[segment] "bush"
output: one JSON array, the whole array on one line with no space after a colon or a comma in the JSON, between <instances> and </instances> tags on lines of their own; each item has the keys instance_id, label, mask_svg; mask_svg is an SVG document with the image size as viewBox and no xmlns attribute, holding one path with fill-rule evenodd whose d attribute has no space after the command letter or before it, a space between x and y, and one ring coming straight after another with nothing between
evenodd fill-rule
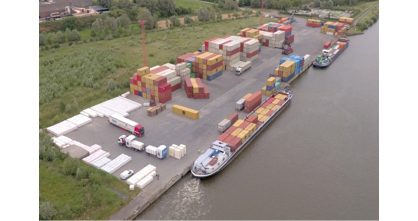
<instances>
[{"instance_id":1,"label":"bush","mask_svg":"<svg viewBox=\"0 0 418 221\"><path fill-rule=\"evenodd\" d=\"M197 15L198 13L198 20L201 21L208 21L210 20L212 15L211 14L211 13L207 8L203 7L199 9Z\"/></svg>"},{"instance_id":2,"label":"bush","mask_svg":"<svg viewBox=\"0 0 418 221\"><path fill-rule=\"evenodd\" d=\"M70 113L72 110L72 105L70 104L66 104L65 108L65 112L68 113Z\"/></svg>"},{"instance_id":3,"label":"bush","mask_svg":"<svg viewBox=\"0 0 418 221\"><path fill-rule=\"evenodd\" d=\"M194 22L194 20L188 16L185 16L184 19L184 23L186 24L190 24Z\"/></svg>"},{"instance_id":4,"label":"bush","mask_svg":"<svg viewBox=\"0 0 418 221\"><path fill-rule=\"evenodd\" d=\"M225 9L232 10L236 10L238 9L238 5L237 2L236 2L233 0L226 0L224 6Z\"/></svg>"},{"instance_id":5,"label":"bush","mask_svg":"<svg viewBox=\"0 0 418 221\"><path fill-rule=\"evenodd\" d=\"M88 178L89 174L87 170L83 168L83 169L79 167L76 172L76 179L79 180Z\"/></svg>"},{"instance_id":6,"label":"bush","mask_svg":"<svg viewBox=\"0 0 418 221\"><path fill-rule=\"evenodd\" d=\"M222 20L222 13L220 10L217 14L217 18L218 20Z\"/></svg>"},{"instance_id":7,"label":"bush","mask_svg":"<svg viewBox=\"0 0 418 221\"><path fill-rule=\"evenodd\" d=\"M72 157L68 157L64 160L63 165L63 173L66 175L76 175L76 173L80 163L78 159L70 158Z\"/></svg>"},{"instance_id":8,"label":"bush","mask_svg":"<svg viewBox=\"0 0 418 221\"><path fill-rule=\"evenodd\" d=\"M79 106L76 100L75 99L72 105L72 110L78 110Z\"/></svg>"},{"instance_id":9,"label":"bush","mask_svg":"<svg viewBox=\"0 0 418 221\"><path fill-rule=\"evenodd\" d=\"M116 85L114 81L111 79L110 81L109 79L108 86L108 91L112 91L116 89Z\"/></svg>"},{"instance_id":10,"label":"bush","mask_svg":"<svg viewBox=\"0 0 418 221\"><path fill-rule=\"evenodd\" d=\"M53 219L54 215L55 215L56 211L53 206L53 204L47 201L40 203L39 208L39 219L42 220L49 220Z\"/></svg>"},{"instance_id":11,"label":"bush","mask_svg":"<svg viewBox=\"0 0 418 221\"><path fill-rule=\"evenodd\" d=\"M42 159L46 159L48 161L52 161L54 160L56 156L55 152L52 148L48 148L48 151L47 149L46 154L44 158Z\"/></svg>"},{"instance_id":12,"label":"bush","mask_svg":"<svg viewBox=\"0 0 418 221\"><path fill-rule=\"evenodd\" d=\"M46 43L46 38L44 34L39 34L39 45L45 45Z\"/></svg>"},{"instance_id":13,"label":"bush","mask_svg":"<svg viewBox=\"0 0 418 221\"><path fill-rule=\"evenodd\" d=\"M180 21L176 16L172 16L170 19L172 25L176 27L182 26L181 25Z\"/></svg>"},{"instance_id":14,"label":"bush","mask_svg":"<svg viewBox=\"0 0 418 221\"><path fill-rule=\"evenodd\" d=\"M244 16L244 18L249 18L249 14L247 13L245 13Z\"/></svg>"}]
</instances>

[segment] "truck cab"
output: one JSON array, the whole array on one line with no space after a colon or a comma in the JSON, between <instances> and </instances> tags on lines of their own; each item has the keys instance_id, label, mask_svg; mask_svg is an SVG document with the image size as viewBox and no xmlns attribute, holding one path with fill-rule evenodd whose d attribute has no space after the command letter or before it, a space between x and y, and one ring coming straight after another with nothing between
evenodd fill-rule
<instances>
[{"instance_id":1,"label":"truck cab","mask_svg":"<svg viewBox=\"0 0 418 221\"><path fill-rule=\"evenodd\" d=\"M140 136L138 137L142 137L144 134L145 133L144 128L142 125L138 124L135 128L135 135Z\"/></svg>"}]
</instances>

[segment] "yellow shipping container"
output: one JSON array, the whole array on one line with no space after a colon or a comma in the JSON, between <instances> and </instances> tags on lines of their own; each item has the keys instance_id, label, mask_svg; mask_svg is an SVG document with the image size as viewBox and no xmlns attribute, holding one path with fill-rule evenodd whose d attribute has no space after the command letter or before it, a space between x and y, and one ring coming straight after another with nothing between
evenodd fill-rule
<instances>
[{"instance_id":1,"label":"yellow shipping container","mask_svg":"<svg viewBox=\"0 0 418 221\"><path fill-rule=\"evenodd\" d=\"M261 107L260 107L254 112L259 114L263 111L264 111L265 108Z\"/></svg>"},{"instance_id":2,"label":"yellow shipping container","mask_svg":"<svg viewBox=\"0 0 418 221\"><path fill-rule=\"evenodd\" d=\"M268 78L266 85L269 86L273 86L274 85L276 81L275 77L272 77Z\"/></svg>"},{"instance_id":3,"label":"yellow shipping container","mask_svg":"<svg viewBox=\"0 0 418 221\"><path fill-rule=\"evenodd\" d=\"M132 86L130 89L130 93L133 94L135 94L135 92Z\"/></svg>"},{"instance_id":4,"label":"yellow shipping container","mask_svg":"<svg viewBox=\"0 0 418 221\"><path fill-rule=\"evenodd\" d=\"M238 134L241 133L242 129L240 128L238 128L234 130L231 134L233 136L237 137Z\"/></svg>"},{"instance_id":5,"label":"yellow shipping container","mask_svg":"<svg viewBox=\"0 0 418 221\"><path fill-rule=\"evenodd\" d=\"M213 70L209 71L204 70L208 76L212 76L221 71L222 71L223 67L221 67L223 66L219 67Z\"/></svg>"},{"instance_id":6,"label":"yellow shipping container","mask_svg":"<svg viewBox=\"0 0 418 221\"><path fill-rule=\"evenodd\" d=\"M256 117L258 117L258 121L260 121L262 117L263 118L265 116L260 114Z\"/></svg>"},{"instance_id":7,"label":"yellow shipping container","mask_svg":"<svg viewBox=\"0 0 418 221\"><path fill-rule=\"evenodd\" d=\"M278 105L274 105L272 109L271 110L275 111L276 110L281 106Z\"/></svg>"},{"instance_id":8,"label":"yellow shipping container","mask_svg":"<svg viewBox=\"0 0 418 221\"><path fill-rule=\"evenodd\" d=\"M271 110L271 108L275 105L273 103L269 103L271 104L267 105L266 109Z\"/></svg>"},{"instance_id":9,"label":"yellow shipping container","mask_svg":"<svg viewBox=\"0 0 418 221\"><path fill-rule=\"evenodd\" d=\"M199 111L188 108L183 106L177 105L173 105L172 108L172 112L176 114L190 118L195 120L199 119Z\"/></svg>"},{"instance_id":10,"label":"yellow shipping container","mask_svg":"<svg viewBox=\"0 0 418 221\"><path fill-rule=\"evenodd\" d=\"M235 127L239 127L244 121L245 120L239 119L232 125Z\"/></svg>"},{"instance_id":11,"label":"yellow shipping container","mask_svg":"<svg viewBox=\"0 0 418 221\"><path fill-rule=\"evenodd\" d=\"M143 67L139 69L137 69L137 74L141 76L143 76L147 74L150 74L150 68L146 66L144 67Z\"/></svg>"},{"instance_id":12,"label":"yellow shipping container","mask_svg":"<svg viewBox=\"0 0 418 221\"><path fill-rule=\"evenodd\" d=\"M259 114L264 115L266 115L270 110L269 109L265 109Z\"/></svg>"},{"instance_id":13,"label":"yellow shipping container","mask_svg":"<svg viewBox=\"0 0 418 221\"><path fill-rule=\"evenodd\" d=\"M219 54L219 55L212 57L211 58L207 60L207 65L212 65L217 63L223 60L223 56Z\"/></svg>"},{"instance_id":14,"label":"yellow shipping container","mask_svg":"<svg viewBox=\"0 0 418 221\"><path fill-rule=\"evenodd\" d=\"M242 98L246 99L249 98L252 94L253 93L249 93L247 94Z\"/></svg>"},{"instance_id":15,"label":"yellow shipping container","mask_svg":"<svg viewBox=\"0 0 418 221\"><path fill-rule=\"evenodd\" d=\"M250 131L251 135L254 131L255 133L256 128L256 124L254 123L250 123L245 129L245 130Z\"/></svg>"},{"instance_id":16,"label":"yellow shipping container","mask_svg":"<svg viewBox=\"0 0 418 221\"><path fill-rule=\"evenodd\" d=\"M244 130L236 136L239 138L241 138L242 144L247 138L248 140L248 138L250 135L249 131Z\"/></svg>"},{"instance_id":17,"label":"yellow shipping container","mask_svg":"<svg viewBox=\"0 0 418 221\"><path fill-rule=\"evenodd\" d=\"M279 103L279 101L280 100L276 99L272 102L273 106L274 106L274 105Z\"/></svg>"},{"instance_id":18,"label":"yellow shipping container","mask_svg":"<svg viewBox=\"0 0 418 221\"><path fill-rule=\"evenodd\" d=\"M203 65L203 59L210 56L214 54L215 53L210 52L206 52L202 54L197 56L195 60L199 63L202 63Z\"/></svg>"},{"instance_id":19,"label":"yellow shipping container","mask_svg":"<svg viewBox=\"0 0 418 221\"><path fill-rule=\"evenodd\" d=\"M267 92L266 87L265 85L261 90L261 93L264 95L266 95L266 90Z\"/></svg>"},{"instance_id":20,"label":"yellow shipping container","mask_svg":"<svg viewBox=\"0 0 418 221\"><path fill-rule=\"evenodd\" d=\"M198 83L197 85L195 78L190 78L191 84L192 82L193 89L193 93L199 93Z\"/></svg>"}]
</instances>

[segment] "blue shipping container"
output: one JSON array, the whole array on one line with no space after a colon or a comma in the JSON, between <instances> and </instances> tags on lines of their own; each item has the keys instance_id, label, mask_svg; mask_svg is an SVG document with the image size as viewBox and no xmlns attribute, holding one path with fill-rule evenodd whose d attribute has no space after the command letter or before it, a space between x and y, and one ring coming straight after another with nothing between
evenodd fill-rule
<instances>
[{"instance_id":1,"label":"blue shipping container","mask_svg":"<svg viewBox=\"0 0 418 221\"><path fill-rule=\"evenodd\" d=\"M222 71L219 72L211 76L207 76L207 80L209 81L213 80L222 75Z\"/></svg>"},{"instance_id":2,"label":"blue shipping container","mask_svg":"<svg viewBox=\"0 0 418 221\"><path fill-rule=\"evenodd\" d=\"M285 57L280 60L280 64L281 64L288 60L291 61L297 62L296 63L295 71L297 75L301 70L302 70L303 66L301 68L300 64L301 66L301 61L290 57Z\"/></svg>"},{"instance_id":3,"label":"blue shipping container","mask_svg":"<svg viewBox=\"0 0 418 221\"><path fill-rule=\"evenodd\" d=\"M186 62L190 63L194 61L196 59L194 58L191 59Z\"/></svg>"},{"instance_id":4,"label":"blue shipping container","mask_svg":"<svg viewBox=\"0 0 418 221\"><path fill-rule=\"evenodd\" d=\"M285 32L285 37L287 37L291 35L291 31L287 32Z\"/></svg>"},{"instance_id":5,"label":"blue shipping container","mask_svg":"<svg viewBox=\"0 0 418 221\"><path fill-rule=\"evenodd\" d=\"M142 91L138 91L138 95L142 97Z\"/></svg>"},{"instance_id":6,"label":"blue shipping container","mask_svg":"<svg viewBox=\"0 0 418 221\"><path fill-rule=\"evenodd\" d=\"M202 50L200 49L197 50L200 52L202 52Z\"/></svg>"},{"instance_id":7,"label":"blue shipping container","mask_svg":"<svg viewBox=\"0 0 418 221\"><path fill-rule=\"evenodd\" d=\"M149 94L150 94L150 89L146 88L146 93Z\"/></svg>"},{"instance_id":8,"label":"blue shipping container","mask_svg":"<svg viewBox=\"0 0 418 221\"><path fill-rule=\"evenodd\" d=\"M295 73L291 74L291 75L287 77L283 77L282 80L284 82L286 82L293 78L295 75Z\"/></svg>"},{"instance_id":9,"label":"blue shipping container","mask_svg":"<svg viewBox=\"0 0 418 221\"><path fill-rule=\"evenodd\" d=\"M335 29L337 27L334 25L328 25L328 29L329 28Z\"/></svg>"},{"instance_id":10,"label":"blue shipping container","mask_svg":"<svg viewBox=\"0 0 418 221\"><path fill-rule=\"evenodd\" d=\"M268 91L272 91L275 87L275 85L271 86L266 85L266 90Z\"/></svg>"}]
</instances>

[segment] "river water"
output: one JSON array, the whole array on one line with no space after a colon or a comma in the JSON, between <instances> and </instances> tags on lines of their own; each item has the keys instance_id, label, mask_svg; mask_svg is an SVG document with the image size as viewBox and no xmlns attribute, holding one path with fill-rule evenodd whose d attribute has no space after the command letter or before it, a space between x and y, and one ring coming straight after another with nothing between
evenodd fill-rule
<instances>
[{"instance_id":1,"label":"river water","mask_svg":"<svg viewBox=\"0 0 418 221\"><path fill-rule=\"evenodd\" d=\"M327 69L321 70L312 68L292 84L294 95L291 106L286 110L231 164L220 173L209 179L201 180L195 179L189 174L184 177L147 209L137 219L354 219L379 219L379 69L379 21L362 35L351 37L350 47Z\"/></svg>"}]
</instances>

